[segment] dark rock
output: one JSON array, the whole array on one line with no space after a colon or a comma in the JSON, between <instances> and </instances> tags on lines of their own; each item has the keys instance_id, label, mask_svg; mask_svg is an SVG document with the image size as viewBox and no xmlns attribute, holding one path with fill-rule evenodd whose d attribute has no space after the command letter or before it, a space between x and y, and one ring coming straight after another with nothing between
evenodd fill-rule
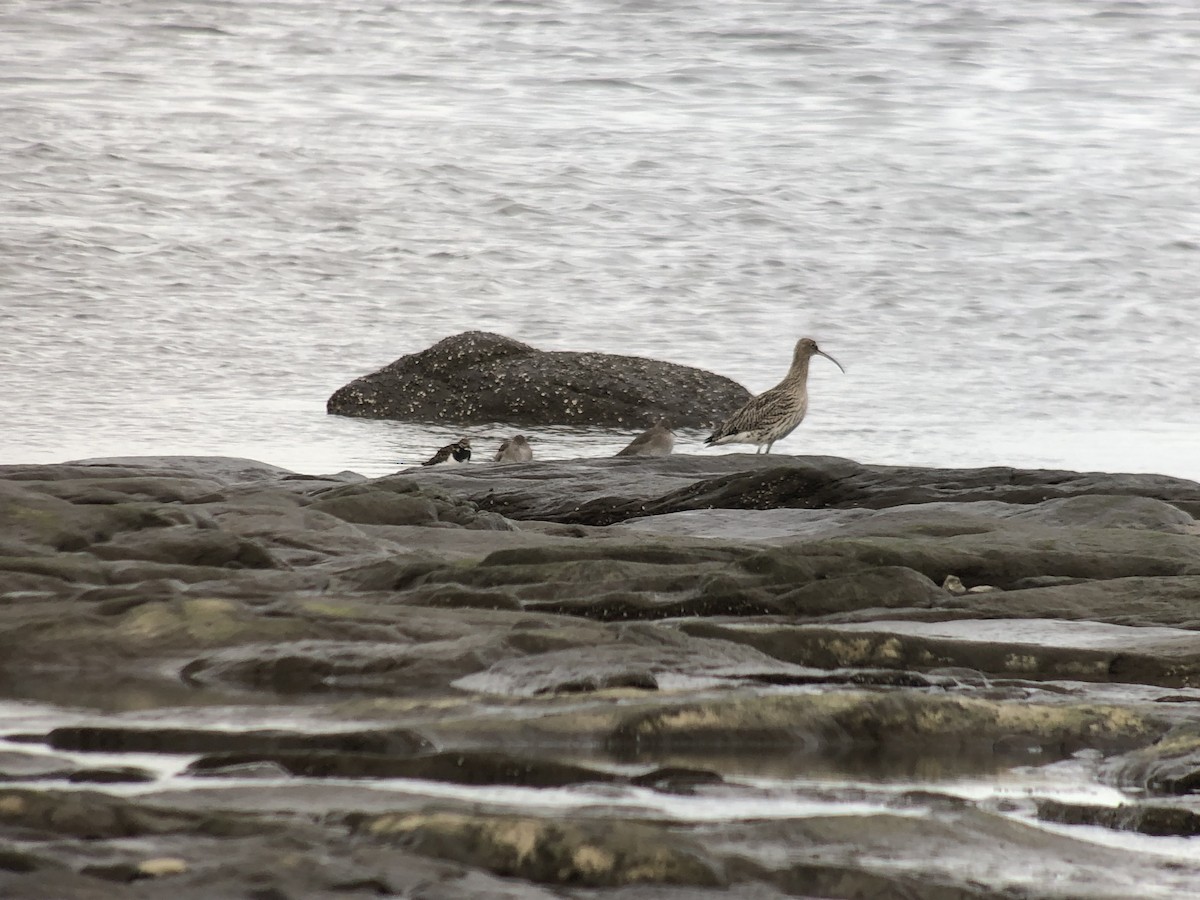
<instances>
[{"instance_id":1,"label":"dark rock","mask_svg":"<svg viewBox=\"0 0 1200 900\"><path fill-rule=\"evenodd\" d=\"M815 669L807 669L800 672L762 672L747 676L747 680L763 684L786 685L811 685L822 684L835 685L922 688L934 687L939 681L910 671L853 669L830 671ZM703 626L696 625L696 634L703 634Z\"/></svg>"},{"instance_id":2,"label":"dark rock","mask_svg":"<svg viewBox=\"0 0 1200 900\"><path fill-rule=\"evenodd\" d=\"M270 555L258 542L239 537L224 531L209 529L199 529L189 526L176 526L121 535L105 543L92 545L91 552L101 559L114 560L132 559L191 566L270 568L276 566Z\"/></svg>"},{"instance_id":3,"label":"dark rock","mask_svg":"<svg viewBox=\"0 0 1200 900\"><path fill-rule=\"evenodd\" d=\"M868 506L871 494L867 487L856 484L856 479L862 481L866 469L857 463L833 458L818 458L814 460L791 460L774 466L701 481L645 504L637 510L638 515L647 516L683 510L717 508L762 509L789 508L817 509ZM618 515L634 511L627 505ZM589 514L586 507L580 510L581 516ZM609 524L609 522L597 521L589 524Z\"/></svg>"},{"instance_id":4,"label":"dark rock","mask_svg":"<svg viewBox=\"0 0 1200 900\"><path fill-rule=\"evenodd\" d=\"M644 690L653 691L659 688L658 682L654 675L648 672L631 672L617 673L599 678L581 678L565 681L551 688L543 689L537 693L590 693L605 690Z\"/></svg>"},{"instance_id":5,"label":"dark rock","mask_svg":"<svg viewBox=\"0 0 1200 900\"><path fill-rule=\"evenodd\" d=\"M296 475L291 470L271 464L245 458L215 456L176 455L168 456L108 457L69 461L60 466L26 467L33 471L39 470L50 473L50 477L177 477L182 476L194 479L212 479L224 484L271 481ZM0 467L0 478L6 477L4 467Z\"/></svg>"},{"instance_id":6,"label":"dark rock","mask_svg":"<svg viewBox=\"0 0 1200 900\"><path fill-rule=\"evenodd\" d=\"M412 757L390 755L318 751L292 751L265 754L225 753L205 756L192 763L189 770L198 772L260 762L274 763L294 775L310 778L410 778L470 785L490 785L499 784L546 788L585 783L608 783L623 780L618 776L589 768L539 759L512 757L495 753L451 752Z\"/></svg>"},{"instance_id":7,"label":"dark rock","mask_svg":"<svg viewBox=\"0 0 1200 900\"><path fill-rule=\"evenodd\" d=\"M947 593L923 574L902 566L884 566L865 570L853 574L813 581L777 597L775 603L785 612L796 615L814 616L870 608L927 608L943 604L948 598Z\"/></svg>"},{"instance_id":8,"label":"dark rock","mask_svg":"<svg viewBox=\"0 0 1200 900\"><path fill-rule=\"evenodd\" d=\"M437 508L431 500L411 494L397 494L389 491L362 487L356 485L346 490L353 491L352 495L330 496L313 503L313 508L350 522L366 524L402 525L427 525L438 521Z\"/></svg>"},{"instance_id":9,"label":"dark rock","mask_svg":"<svg viewBox=\"0 0 1200 900\"><path fill-rule=\"evenodd\" d=\"M288 893L279 888L273 887L257 888L252 890L248 896L248 900L295 900L294 895Z\"/></svg>"},{"instance_id":10,"label":"dark rock","mask_svg":"<svg viewBox=\"0 0 1200 900\"><path fill-rule=\"evenodd\" d=\"M704 548L612 544L600 546L548 546L496 551L474 566L443 566L415 577L415 602L425 604L433 586L451 583L479 591L480 606L508 605L502 597L506 595L530 611L581 616L600 621L655 619L694 614L763 614L781 611L758 597L733 597L724 592L690 596L705 579L722 568L721 564L747 552L718 547ZM487 598L502 590L504 594L494 604Z\"/></svg>"},{"instance_id":11,"label":"dark rock","mask_svg":"<svg viewBox=\"0 0 1200 900\"><path fill-rule=\"evenodd\" d=\"M83 591L78 598L79 602L95 604L96 612L101 615L119 615L138 605L148 602L163 602L179 598L187 586L182 581L166 578L150 578L140 581L93 588Z\"/></svg>"},{"instance_id":12,"label":"dark rock","mask_svg":"<svg viewBox=\"0 0 1200 900\"><path fill-rule=\"evenodd\" d=\"M597 621L614 622L650 621L695 616L762 616L783 614L784 607L749 592L696 597L690 599L664 602L642 592L606 592L584 600L535 602L526 603L524 608L541 612L584 617Z\"/></svg>"},{"instance_id":13,"label":"dark rock","mask_svg":"<svg viewBox=\"0 0 1200 900\"><path fill-rule=\"evenodd\" d=\"M641 427L667 416L675 427L703 427L717 421L747 401L751 396L746 389L727 378L686 366L640 358L597 353L543 351L499 335L482 332L469 332L444 339L427 350L400 359L335 391L326 405L330 414L412 421L476 424L504 422L520 426L558 424Z\"/></svg>"},{"instance_id":14,"label":"dark rock","mask_svg":"<svg viewBox=\"0 0 1200 900\"><path fill-rule=\"evenodd\" d=\"M564 563L586 560L616 561L664 566L694 566L707 563L732 561L746 555L745 549L710 546L679 546L612 542L599 546L550 546L512 549L493 552L480 562L480 566L516 566Z\"/></svg>"},{"instance_id":15,"label":"dark rock","mask_svg":"<svg viewBox=\"0 0 1200 900\"><path fill-rule=\"evenodd\" d=\"M1006 506L981 509L974 524L1027 512L1025 524L1059 528L1068 522L1080 526L1142 530L1179 531L1187 526L1186 510L1200 507L1200 483L1165 476L1000 468L944 469L866 465L840 458L741 454L696 457L678 454L629 467L623 460L597 459L523 466L521 478L500 467L459 467L444 471L425 470L411 474L423 483L442 485L505 517L590 525L606 525L651 516L703 509L807 509L880 510L910 505L1000 503ZM1034 505L1076 497L1093 498L1075 503L1053 503L1037 512ZM927 516L926 528L932 533L936 526Z\"/></svg>"},{"instance_id":16,"label":"dark rock","mask_svg":"<svg viewBox=\"0 0 1200 900\"><path fill-rule=\"evenodd\" d=\"M108 784L131 783L146 783L154 781L156 777L154 773L147 770L129 766L115 766L117 767L95 768L79 770L70 774L68 781L72 783L87 783Z\"/></svg>"},{"instance_id":17,"label":"dark rock","mask_svg":"<svg viewBox=\"0 0 1200 900\"><path fill-rule=\"evenodd\" d=\"M61 836L94 840L176 833L198 828L207 820L205 815L141 806L124 799L87 791L54 792L23 789L0 789L0 826L14 826Z\"/></svg>"},{"instance_id":18,"label":"dark rock","mask_svg":"<svg viewBox=\"0 0 1200 900\"><path fill-rule=\"evenodd\" d=\"M521 602L509 593L501 590L475 590L451 584L442 584L414 588L406 593L406 603L413 606L424 606L442 608L470 608L496 610L519 610L523 608Z\"/></svg>"},{"instance_id":19,"label":"dark rock","mask_svg":"<svg viewBox=\"0 0 1200 900\"><path fill-rule=\"evenodd\" d=\"M1109 768L1109 776L1120 785L1156 794L1182 795L1200 792L1200 725L1186 724L1176 728L1152 744L1129 753L1113 761Z\"/></svg>"},{"instance_id":20,"label":"dark rock","mask_svg":"<svg viewBox=\"0 0 1200 900\"><path fill-rule=\"evenodd\" d=\"M228 752L233 753L266 753L296 751L319 751L411 755L431 749L429 742L419 734L405 729L390 729L322 732L311 733L270 730L235 731L220 729L157 728L153 729L112 726L71 726L53 729L46 737L46 744L57 749L90 752L180 754Z\"/></svg>"},{"instance_id":21,"label":"dark rock","mask_svg":"<svg viewBox=\"0 0 1200 900\"><path fill-rule=\"evenodd\" d=\"M199 777L219 779L263 779L267 780L291 777L292 773L284 767L273 761L256 759L246 762L236 761L240 758L235 755L234 760L227 765L221 765L215 762L211 767L202 769L189 768L189 774Z\"/></svg>"},{"instance_id":22,"label":"dark rock","mask_svg":"<svg viewBox=\"0 0 1200 900\"><path fill-rule=\"evenodd\" d=\"M364 877L345 881L338 881L330 884L330 890L339 893L358 893L383 897L392 897L399 894L388 881L377 877Z\"/></svg>"},{"instance_id":23,"label":"dark rock","mask_svg":"<svg viewBox=\"0 0 1200 900\"><path fill-rule=\"evenodd\" d=\"M949 575L958 575L967 586L986 585L1005 590L1021 579L1049 574L1096 579L1110 579L1144 576L1200 575L1194 537L1131 530L1047 531L1016 527L975 534L956 535L933 541L920 535L852 537L812 540L783 549L763 551L766 555L815 558L810 562L793 558L792 567L812 565L819 574L880 566L896 566L914 570L940 586Z\"/></svg>"},{"instance_id":24,"label":"dark rock","mask_svg":"<svg viewBox=\"0 0 1200 900\"><path fill-rule=\"evenodd\" d=\"M56 864L38 855L20 850L14 847L0 846L0 870L8 872L23 873L34 872L44 868L55 868Z\"/></svg>"},{"instance_id":25,"label":"dark rock","mask_svg":"<svg viewBox=\"0 0 1200 900\"><path fill-rule=\"evenodd\" d=\"M141 877L137 867L134 863L123 862L109 864L85 866L81 871L86 875L107 881L122 883L130 883Z\"/></svg>"},{"instance_id":26,"label":"dark rock","mask_svg":"<svg viewBox=\"0 0 1200 900\"><path fill-rule=\"evenodd\" d=\"M77 551L110 538L119 531L158 527L170 523L159 514L144 506L136 504L100 505L79 505L36 491L36 485L30 487L0 479L0 532L8 548L7 555L23 555L12 551L22 546L45 548L56 551Z\"/></svg>"},{"instance_id":27,"label":"dark rock","mask_svg":"<svg viewBox=\"0 0 1200 900\"><path fill-rule=\"evenodd\" d=\"M0 775L40 789L0 789L0 837L21 851L0 855L0 897L205 900L215 896L311 898L352 890L447 900L600 896L638 900L740 896L1088 897L1196 894L1200 866L1029 827L1035 801L1022 792L984 803L941 796L938 783L967 776L976 783L1087 750L1067 771L1131 788L1121 814L1046 806L1043 815L1159 834L1191 834L1195 803L1144 799L1148 794L1193 794L1200 784L1200 739L1192 722L1200 699L1200 527L1186 514L1200 508L1196 484L1150 476L861 466L846 460L744 455L541 462L515 467L476 465L375 480L297 476L238 460L0 468L0 685L12 708L8 735ZM42 788L80 772L79 758L29 743L107 754L77 779L146 777L136 753L201 754L191 776L103 794ZM488 794L531 811L496 817L474 801ZM726 816L689 819L701 806L664 794L702 794ZM446 785L573 788L577 791L466 791ZM899 795L879 779L908 780L929 788ZM239 547L262 551L271 567L249 568ZM375 778L410 779L402 791L381 790ZM785 804L759 817L754 804L779 796ZM960 595L936 587L952 575Z\"/></svg>"},{"instance_id":28,"label":"dark rock","mask_svg":"<svg viewBox=\"0 0 1200 900\"><path fill-rule=\"evenodd\" d=\"M1078 577L1049 575L1017 579L1008 586L1008 591L1020 591L1030 589L1038 589L1050 587L1057 587L1088 583L1089 579Z\"/></svg>"},{"instance_id":29,"label":"dark rock","mask_svg":"<svg viewBox=\"0 0 1200 900\"><path fill-rule=\"evenodd\" d=\"M1089 493L1041 502L1036 507L1015 513L1014 519L1033 521L1039 524L1056 527L1117 528L1139 529L1181 533L1194 523L1193 517L1178 507L1150 496L1117 495Z\"/></svg>"},{"instance_id":30,"label":"dark rock","mask_svg":"<svg viewBox=\"0 0 1200 900\"><path fill-rule=\"evenodd\" d=\"M770 880L787 891L790 896L817 897L870 898L878 897L915 898L922 900L1008 900L990 889L955 883L952 878L941 874L931 874L918 877L870 871L853 864L823 863L797 863L782 873L776 873ZM750 874L744 867L738 867L741 874Z\"/></svg>"},{"instance_id":31,"label":"dark rock","mask_svg":"<svg viewBox=\"0 0 1200 900\"><path fill-rule=\"evenodd\" d=\"M1200 835L1200 812L1191 809L1147 803L1129 803L1113 807L1064 802L1040 798L1037 802L1037 814L1039 819L1060 824L1077 825L1093 825L1121 831L1132 831L1153 836L1179 836L1190 837Z\"/></svg>"},{"instance_id":32,"label":"dark rock","mask_svg":"<svg viewBox=\"0 0 1200 900\"><path fill-rule=\"evenodd\" d=\"M661 792L682 795L695 795L697 787L724 783L722 776L714 771L682 767L663 767L631 778L630 783L636 786L649 788Z\"/></svg>"},{"instance_id":33,"label":"dark rock","mask_svg":"<svg viewBox=\"0 0 1200 900\"><path fill-rule=\"evenodd\" d=\"M36 488L39 492L81 505L101 505L125 503L135 501L163 504L178 503L192 503L221 489L222 482L209 478L183 477L179 475L133 475L122 471L104 475L104 467L98 467L98 474L91 477L61 478L42 481L24 481L25 485Z\"/></svg>"},{"instance_id":34,"label":"dark rock","mask_svg":"<svg viewBox=\"0 0 1200 900\"><path fill-rule=\"evenodd\" d=\"M1102 580L1069 579L1067 584L1055 584L1029 589L1016 589L1025 579L1015 580L1013 589L1000 594L973 595L969 608L974 617L1027 617L1090 621L1143 627L1157 625L1200 630L1200 574L1150 577L1113 577ZM1109 566L1097 566L1096 575L1104 572Z\"/></svg>"},{"instance_id":35,"label":"dark rock","mask_svg":"<svg viewBox=\"0 0 1200 900\"><path fill-rule=\"evenodd\" d=\"M503 517L491 512L480 512L475 504L450 497L440 491L421 486L409 479L393 477L358 483L323 491L309 508L350 522L372 525L422 526L438 525L490 530L512 530L513 526Z\"/></svg>"},{"instance_id":36,"label":"dark rock","mask_svg":"<svg viewBox=\"0 0 1200 900\"><path fill-rule=\"evenodd\" d=\"M602 646L593 640L589 646L586 633L575 635L574 645L500 660L483 671L456 680L455 687L478 693L528 697L553 694L587 693L608 689L654 691L671 679L755 681L768 676L815 676L819 673L779 662L756 650L727 641L708 640L654 627L629 625Z\"/></svg>"},{"instance_id":37,"label":"dark rock","mask_svg":"<svg viewBox=\"0 0 1200 900\"><path fill-rule=\"evenodd\" d=\"M79 553L60 553L52 555L0 557L0 572L4 580L0 583L0 596L24 590L41 588L52 594L73 592L71 587L105 584L109 579L109 567L89 554Z\"/></svg>"},{"instance_id":38,"label":"dark rock","mask_svg":"<svg viewBox=\"0 0 1200 900\"><path fill-rule=\"evenodd\" d=\"M66 778L76 767L74 761L67 757L27 753L11 750L2 750L0 754L0 781L14 781L53 778ZM14 735L6 735L6 740L13 741Z\"/></svg>"},{"instance_id":39,"label":"dark rock","mask_svg":"<svg viewBox=\"0 0 1200 900\"><path fill-rule=\"evenodd\" d=\"M193 661L183 668L183 677L194 684L229 683L287 694L335 691L386 693L444 688L456 678L480 670L505 654L502 636L486 632L475 637L465 636L452 641L430 641L407 645L361 641L296 641L280 645L251 645L225 650Z\"/></svg>"},{"instance_id":40,"label":"dark rock","mask_svg":"<svg viewBox=\"0 0 1200 900\"><path fill-rule=\"evenodd\" d=\"M1015 622L1000 620L957 620L943 623L889 622L836 625L794 625L770 623L750 628L695 622L681 624L682 631L703 637L743 643L785 662L822 669L873 668L911 670L963 667L1012 678L1045 678L1183 686L1200 679L1200 649L1191 634L1090 624L1086 629L1051 620Z\"/></svg>"}]
</instances>

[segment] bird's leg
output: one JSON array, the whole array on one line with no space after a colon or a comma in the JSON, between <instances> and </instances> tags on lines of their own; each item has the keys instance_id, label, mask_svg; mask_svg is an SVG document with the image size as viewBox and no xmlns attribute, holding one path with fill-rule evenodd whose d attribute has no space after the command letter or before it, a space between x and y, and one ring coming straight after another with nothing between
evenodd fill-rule
<instances>
[{"instance_id":1,"label":"bird's leg","mask_svg":"<svg viewBox=\"0 0 1200 900\"><path fill-rule=\"evenodd\" d=\"M770 441L766 446L765 454L769 454L773 445L774 441Z\"/></svg>"}]
</instances>

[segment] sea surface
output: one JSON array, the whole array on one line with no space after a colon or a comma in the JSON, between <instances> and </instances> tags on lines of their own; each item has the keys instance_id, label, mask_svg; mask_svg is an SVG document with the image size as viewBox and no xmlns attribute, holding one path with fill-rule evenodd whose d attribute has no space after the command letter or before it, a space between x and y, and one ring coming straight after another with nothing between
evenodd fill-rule
<instances>
[{"instance_id":1,"label":"sea surface","mask_svg":"<svg viewBox=\"0 0 1200 900\"><path fill-rule=\"evenodd\" d=\"M488 329L546 348L638 354L712 369L761 392L783 376L796 338L811 335L848 370L813 361L809 420L775 452L829 454L870 462L962 466L998 464L1200 475L1200 6L1192 0L954 0L798 0L794 2L377 0L6 0L0 7L0 463L141 454L238 454L304 471L382 474L418 460L459 434L453 429L327 417L324 400L342 384L458 331ZM612 454L630 434L550 427L533 435L541 458ZM467 431L486 445L512 432L500 423ZM677 450L708 453L701 433L682 434Z\"/></svg>"}]
</instances>

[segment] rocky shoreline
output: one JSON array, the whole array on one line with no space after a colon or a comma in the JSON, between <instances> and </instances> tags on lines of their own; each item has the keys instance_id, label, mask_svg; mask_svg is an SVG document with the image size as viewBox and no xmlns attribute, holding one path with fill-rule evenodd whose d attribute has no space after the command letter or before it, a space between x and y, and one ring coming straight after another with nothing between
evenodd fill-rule
<instances>
[{"instance_id":1,"label":"rocky shoreline","mask_svg":"<svg viewBox=\"0 0 1200 900\"><path fill-rule=\"evenodd\" d=\"M1055 898L1200 897L1200 526L1200 484L1169 477L1002 469L942 470L863 465L844 459L736 454L435 467L369 480L350 473L308 477L254 461L212 458L142 458L0 468L0 897L21 898L307 898L352 896L578 898L790 897Z\"/></svg>"}]
</instances>

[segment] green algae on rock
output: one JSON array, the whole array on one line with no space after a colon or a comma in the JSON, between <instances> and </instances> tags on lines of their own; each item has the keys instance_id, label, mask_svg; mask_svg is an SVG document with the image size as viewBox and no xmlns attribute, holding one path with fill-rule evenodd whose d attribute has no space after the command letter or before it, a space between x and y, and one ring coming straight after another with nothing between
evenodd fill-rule
<instances>
[{"instance_id":1,"label":"green algae on rock","mask_svg":"<svg viewBox=\"0 0 1200 900\"><path fill-rule=\"evenodd\" d=\"M407 847L442 858L480 865L495 873L540 883L605 887L639 884L714 886L723 883L712 867L704 863L690 841L662 827L626 822L618 829L601 822L556 822L530 817L419 812L356 818L351 821L357 832L381 839L400 841Z\"/></svg>"},{"instance_id":2,"label":"green algae on rock","mask_svg":"<svg viewBox=\"0 0 1200 900\"><path fill-rule=\"evenodd\" d=\"M1086 704L1021 703L917 693L840 692L781 695L748 694L705 702L666 703L622 715L606 740L613 749L660 747L787 745L834 748L865 744L898 749L918 747L936 748L943 752L952 747L988 744L1018 738L1029 743L1061 751L1085 747L1130 748L1144 744L1166 731L1167 723L1123 707Z\"/></svg>"}]
</instances>

